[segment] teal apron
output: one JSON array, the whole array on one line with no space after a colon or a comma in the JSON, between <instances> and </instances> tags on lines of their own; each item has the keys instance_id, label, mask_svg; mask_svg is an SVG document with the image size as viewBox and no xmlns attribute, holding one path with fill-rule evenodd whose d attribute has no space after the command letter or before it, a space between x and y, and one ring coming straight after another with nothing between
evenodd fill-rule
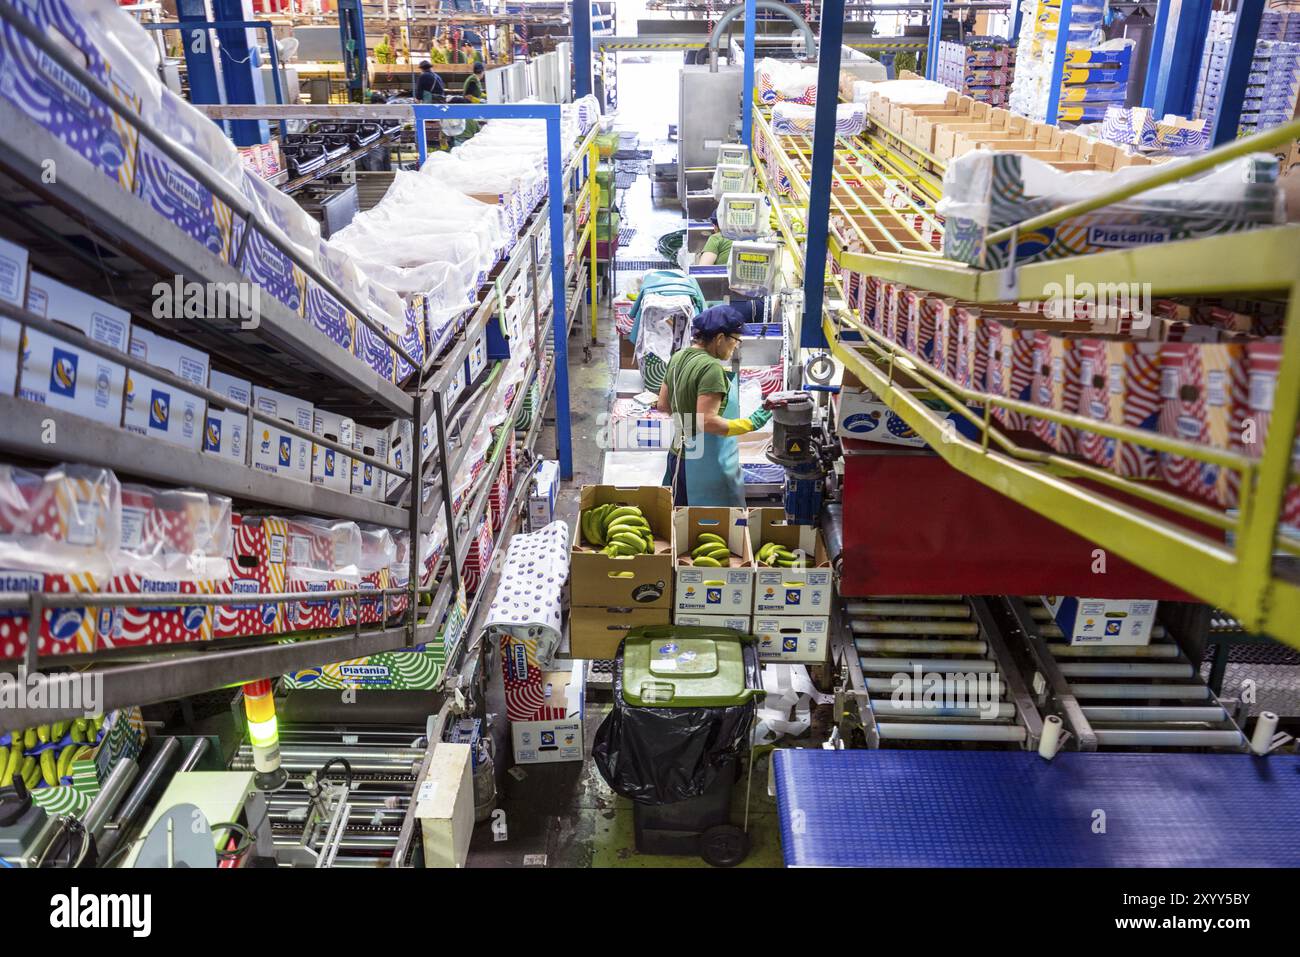
<instances>
[{"instance_id":1,"label":"teal apron","mask_svg":"<svg viewBox=\"0 0 1300 957\"><path fill-rule=\"evenodd\" d=\"M693 448L682 447L683 464L686 480L687 502L692 506L723 507L745 507L744 487L739 462L737 438L700 432L695 436ZM729 391L720 413L724 419L739 418L739 375L728 371Z\"/></svg>"}]
</instances>

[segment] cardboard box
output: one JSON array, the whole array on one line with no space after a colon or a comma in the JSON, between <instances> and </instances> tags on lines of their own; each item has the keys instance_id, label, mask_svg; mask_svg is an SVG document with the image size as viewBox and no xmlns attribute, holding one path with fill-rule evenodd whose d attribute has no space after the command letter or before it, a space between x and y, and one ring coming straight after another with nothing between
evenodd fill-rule
<instances>
[{"instance_id":1,"label":"cardboard box","mask_svg":"<svg viewBox=\"0 0 1300 957\"><path fill-rule=\"evenodd\" d=\"M756 555L761 546L769 542L776 542L805 557L807 568L769 568L755 563L753 612L756 617L776 615L805 616L828 615L834 601L834 589L832 568L820 530L813 526L794 525L786 523L784 508L752 508L747 518L752 552Z\"/></svg>"},{"instance_id":2,"label":"cardboard box","mask_svg":"<svg viewBox=\"0 0 1300 957\"><path fill-rule=\"evenodd\" d=\"M0 238L0 301L21 308L25 307L27 299L28 267L28 253L26 249ZM0 317L0 395L13 396L17 388L22 332L21 324L8 318Z\"/></svg>"},{"instance_id":3,"label":"cardboard box","mask_svg":"<svg viewBox=\"0 0 1300 957\"><path fill-rule=\"evenodd\" d=\"M487 352L487 343L486 332L483 332L471 343L467 353L465 363L467 383L473 383L486 368L488 363Z\"/></svg>"},{"instance_id":4,"label":"cardboard box","mask_svg":"<svg viewBox=\"0 0 1300 957\"><path fill-rule=\"evenodd\" d=\"M69 342L26 328L23 335L22 362L18 385L20 397L102 422L115 428L121 426L126 373L125 366L91 354ZM130 317L127 312L33 271L28 280L27 308L30 312L75 328L92 339L122 353L128 351L130 336Z\"/></svg>"},{"instance_id":5,"label":"cardboard box","mask_svg":"<svg viewBox=\"0 0 1300 957\"><path fill-rule=\"evenodd\" d=\"M473 757L470 745L437 741L434 745L427 776L417 787L415 817L420 821L426 868L464 867L466 862L473 831L475 817L472 767Z\"/></svg>"},{"instance_id":6,"label":"cardboard box","mask_svg":"<svg viewBox=\"0 0 1300 957\"><path fill-rule=\"evenodd\" d=\"M127 370L125 403L122 424L124 429L197 451L201 448L206 427L206 400L162 382L146 374ZM138 327L131 329L130 354L199 386L207 387L209 378L208 354Z\"/></svg>"},{"instance_id":7,"label":"cardboard box","mask_svg":"<svg viewBox=\"0 0 1300 957\"><path fill-rule=\"evenodd\" d=\"M740 631L746 634L752 633L753 620L751 616L745 615L693 615L680 613L673 616L674 623L678 625L696 627L715 627L728 628Z\"/></svg>"},{"instance_id":8,"label":"cardboard box","mask_svg":"<svg viewBox=\"0 0 1300 957\"><path fill-rule=\"evenodd\" d=\"M369 464L354 458L351 462L351 493L372 500L383 501L385 497L385 477L388 473L382 471ZM356 452L381 461L388 461L389 455L388 434L387 430L360 425L353 425L353 447Z\"/></svg>"},{"instance_id":9,"label":"cardboard box","mask_svg":"<svg viewBox=\"0 0 1300 957\"><path fill-rule=\"evenodd\" d=\"M347 493L351 491L353 458L330 448L312 443L312 483ZM350 418L320 409L313 409L313 432L325 438L330 439L350 448L355 447L355 423Z\"/></svg>"},{"instance_id":10,"label":"cardboard box","mask_svg":"<svg viewBox=\"0 0 1300 957\"><path fill-rule=\"evenodd\" d=\"M289 422L306 431L312 431L314 424L314 409L312 403L260 386L254 386L252 392L254 415L253 427L252 464L253 468L305 482L310 482L311 442L276 427L275 421Z\"/></svg>"},{"instance_id":11,"label":"cardboard box","mask_svg":"<svg viewBox=\"0 0 1300 957\"><path fill-rule=\"evenodd\" d=\"M1155 600L1121 600L1047 596L1041 598L1065 638L1071 645L1092 644L1127 646L1143 646L1148 644L1158 605Z\"/></svg>"},{"instance_id":12,"label":"cardboard box","mask_svg":"<svg viewBox=\"0 0 1300 957\"><path fill-rule=\"evenodd\" d=\"M576 659L606 660L615 658L619 646L632 627L670 624L671 611L670 607L574 606L570 608L569 641L569 654Z\"/></svg>"},{"instance_id":13,"label":"cardboard box","mask_svg":"<svg viewBox=\"0 0 1300 957\"><path fill-rule=\"evenodd\" d=\"M1160 434L1220 449L1227 449L1241 433L1241 423L1246 410L1246 348L1244 343L1209 343L1180 342L1162 344L1160 351L1161 387ZM1167 483L1195 497L1219 506L1231 505L1227 470L1218 465L1162 451L1159 455L1160 474Z\"/></svg>"},{"instance_id":14,"label":"cardboard box","mask_svg":"<svg viewBox=\"0 0 1300 957\"><path fill-rule=\"evenodd\" d=\"M754 587L753 549L745 509L686 506L673 510L674 542L675 612L720 615L748 613L752 606ZM691 552L700 544L698 536L707 532L719 535L727 541L732 554L731 567L702 568L691 565Z\"/></svg>"},{"instance_id":15,"label":"cardboard box","mask_svg":"<svg viewBox=\"0 0 1300 957\"><path fill-rule=\"evenodd\" d=\"M819 664L828 661L830 641L829 616L806 616L776 615L778 616L755 616L753 632L759 638L758 651L760 659L766 661L797 662Z\"/></svg>"},{"instance_id":16,"label":"cardboard box","mask_svg":"<svg viewBox=\"0 0 1300 957\"><path fill-rule=\"evenodd\" d=\"M536 716L531 720L511 720L511 732L515 764L553 763L567 761L582 761L584 757L583 723L585 699L585 662L577 660L570 671L549 671L541 675L541 703Z\"/></svg>"},{"instance_id":17,"label":"cardboard box","mask_svg":"<svg viewBox=\"0 0 1300 957\"><path fill-rule=\"evenodd\" d=\"M864 388L853 389L843 386L840 393L837 420L837 434L844 438L881 442L916 448L925 447L926 443L906 422L886 406L875 394Z\"/></svg>"},{"instance_id":18,"label":"cardboard box","mask_svg":"<svg viewBox=\"0 0 1300 957\"><path fill-rule=\"evenodd\" d=\"M612 558L604 554L600 547L586 542L577 522L570 556L571 578L570 587L576 603L589 606L668 608L672 603L674 520L670 489L659 486L621 487L602 485L589 485L580 489L579 512L604 504L638 506L648 523L655 540L654 553Z\"/></svg>"},{"instance_id":19,"label":"cardboard box","mask_svg":"<svg viewBox=\"0 0 1300 957\"><path fill-rule=\"evenodd\" d=\"M226 595L283 593L285 589L288 532L284 520L275 518L260 518L235 514L231 519L232 552L229 563L230 577L218 588L217 593ZM282 605L275 601L217 606L213 619L213 638L273 634L281 631Z\"/></svg>"},{"instance_id":20,"label":"cardboard box","mask_svg":"<svg viewBox=\"0 0 1300 957\"><path fill-rule=\"evenodd\" d=\"M243 464L248 465L248 438L249 418L247 413L223 408L208 404L206 412L206 423L203 441L203 452ZM209 373L209 388L239 402L250 405L252 400L252 387L249 381L214 370Z\"/></svg>"}]
</instances>

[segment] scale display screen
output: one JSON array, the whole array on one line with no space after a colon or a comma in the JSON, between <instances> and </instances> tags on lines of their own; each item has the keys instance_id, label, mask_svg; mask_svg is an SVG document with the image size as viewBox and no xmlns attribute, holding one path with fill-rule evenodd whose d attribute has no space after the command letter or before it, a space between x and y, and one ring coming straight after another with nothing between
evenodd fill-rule
<instances>
[{"instance_id":1,"label":"scale display screen","mask_svg":"<svg viewBox=\"0 0 1300 957\"><path fill-rule=\"evenodd\" d=\"M779 248L772 243L735 241L732 246L728 272L730 288L740 295L756 296L770 294L774 289L778 271L777 267Z\"/></svg>"}]
</instances>

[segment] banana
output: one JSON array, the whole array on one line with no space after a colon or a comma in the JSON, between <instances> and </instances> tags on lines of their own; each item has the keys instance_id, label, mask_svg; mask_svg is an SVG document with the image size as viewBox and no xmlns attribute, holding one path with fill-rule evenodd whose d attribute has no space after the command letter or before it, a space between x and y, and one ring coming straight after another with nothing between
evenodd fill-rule
<instances>
[{"instance_id":1,"label":"banana","mask_svg":"<svg viewBox=\"0 0 1300 957\"><path fill-rule=\"evenodd\" d=\"M718 544L726 545L727 541L720 536L714 533L705 532L700 534L696 540L700 543L712 542Z\"/></svg>"},{"instance_id":2,"label":"banana","mask_svg":"<svg viewBox=\"0 0 1300 957\"><path fill-rule=\"evenodd\" d=\"M0 755L3 759L4 767L0 772L0 788L10 786L19 767L23 757L21 744L15 740L6 753L0 751Z\"/></svg>"},{"instance_id":3,"label":"banana","mask_svg":"<svg viewBox=\"0 0 1300 957\"><path fill-rule=\"evenodd\" d=\"M36 730L39 742L43 744L50 742L50 725L46 724L37 726Z\"/></svg>"},{"instance_id":4,"label":"banana","mask_svg":"<svg viewBox=\"0 0 1300 957\"><path fill-rule=\"evenodd\" d=\"M692 564L701 567L722 567L722 563L715 558L704 556L693 559Z\"/></svg>"},{"instance_id":5,"label":"banana","mask_svg":"<svg viewBox=\"0 0 1300 957\"><path fill-rule=\"evenodd\" d=\"M643 517L639 507L631 506L620 506L612 509L605 517L605 522L607 526L614 523L617 518L628 516Z\"/></svg>"},{"instance_id":6,"label":"banana","mask_svg":"<svg viewBox=\"0 0 1300 957\"><path fill-rule=\"evenodd\" d=\"M24 745L26 750L32 750L37 746L38 742L37 730L34 728L27 728L24 733Z\"/></svg>"},{"instance_id":7,"label":"banana","mask_svg":"<svg viewBox=\"0 0 1300 957\"><path fill-rule=\"evenodd\" d=\"M60 780L70 774L72 764L76 756L76 752L80 750L80 745L72 744L63 748L59 756L57 764L57 775Z\"/></svg>"},{"instance_id":8,"label":"banana","mask_svg":"<svg viewBox=\"0 0 1300 957\"><path fill-rule=\"evenodd\" d=\"M779 546L774 542L768 542L763 545L760 548L757 555L760 561L766 561L771 552Z\"/></svg>"},{"instance_id":9,"label":"banana","mask_svg":"<svg viewBox=\"0 0 1300 957\"><path fill-rule=\"evenodd\" d=\"M612 542L625 545L634 550L634 554L641 554L645 549L644 539L638 535L628 532L621 532L616 534L612 538Z\"/></svg>"},{"instance_id":10,"label":"banana","mask_svg":"<svg viewBox=\"0 0 1300 957\"><path fill-rule=\"evenodd\" d=\"M97 737L105 722L106 717L103 713L95 715L91 720L93 727L93 737Z\"/></svg>"},{"instance_id":11,"label":"banana","mask_svg":"<svg viewBox=\"0 0 1300 957\"><path fill-rule=\"evenodd\" d=\"M696 547L692 552L692 556L695 557L715 551L720 547L726 546L720 546L714 542L704 542Z\"/></svg>"},{"instance_id":12,"label":"banana","mask_svg":"<svg viewBox=\"0 0 1300 957\"><path fill-rule=\"evenodd\" d=\"M73 742L88 742L86 719L78 718L73 721L71 730L71 734Z\"/></svg>"},{"instance_id":13,"label":"banana","mask_svg":"<svg viewBox=\"0 0 1300 957\"><path fill-rule=\"evenodd\" d=\"M609 526L605 529L605 536L607 539L618 532L630 532L638 535L643 531L649 531L648 525L638 525L632 524L625 519L616 523Z\"/></svg>"},{"instance_id":14,"label":"banana","mask_svg":"<svg viewBox=\"0 0 1300 957\"><path fill-rule=\"evenodd\" d=\"M33 756L26 756L21 766L21 770L19 774L30 789L40 777L40 771L37 759Z\"/></svg>"},{"instance_id":15,"label":"banana","mask_svg":"<svg viewBox=\"0 0 1300 957\"><path fill-rule=\"evenodd\" d=\"M57 763L53 748L48 748L41 752L39 759L41 774L48 786L55 786L58 782Z\"/></svg>"},{"instance_id":16,"label":"banana","mask_svg":"<svg viewBox=\"0 0 1300 957\"><path fill-rule=\"evenodd\" d=\"M52 727L52 740L56 741L61 741L66 734L70 726L70 721L65 720L63 721L55 722Z\"/></svg>"},{"instance_id":17,"label":"banana","mask_svg":"<svg viewBox=\"0 0 1300 957\"><path fill-rule=\"evenodd\" d=\"M714 543L706 543L701 553L705 556L719 558L730 558L731 553L727 546Z\"/></svg>"}]
</instances>

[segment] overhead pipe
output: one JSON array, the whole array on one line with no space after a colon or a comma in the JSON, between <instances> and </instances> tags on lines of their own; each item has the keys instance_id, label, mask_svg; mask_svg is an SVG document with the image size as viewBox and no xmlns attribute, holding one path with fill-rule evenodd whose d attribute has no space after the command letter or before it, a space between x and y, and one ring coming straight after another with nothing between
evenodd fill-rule
<instances>
[{"instance_id":1,"label":"overhead pipe","mask_svg":"<svg viewBox=\"0 0 1300 957\"><path fill-rule=\"evenodd\" d=\"M763 10L781 14L791 21L804 35L807 54L809 59L815 58L817 53L816 38L807 21L796 11L784 4L768 0L754 0L756 10ZM731 8L716 22L707 44L710 62L710 72L718 72L718 48L723 34L729 24L737 18L744 15L746 5L742 3Z\"/></svg>"}]
</instances>

